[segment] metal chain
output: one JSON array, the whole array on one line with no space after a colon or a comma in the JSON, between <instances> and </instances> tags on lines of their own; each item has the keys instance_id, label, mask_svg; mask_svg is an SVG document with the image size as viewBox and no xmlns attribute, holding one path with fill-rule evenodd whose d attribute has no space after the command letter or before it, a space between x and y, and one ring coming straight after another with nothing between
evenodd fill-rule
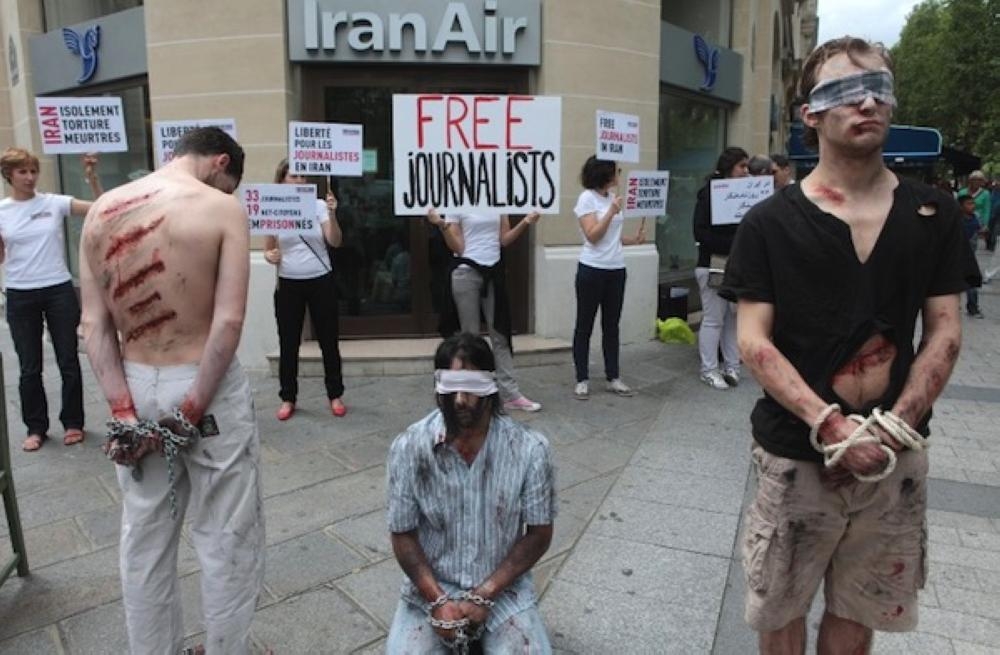
<instances>
[{"instance_id":1,"label":"metal chain","mask_svg":"<svg viewBox=\"0 0 1000 655\"><path fill-rule=\"evenodd\" d=\"M454 630L455 636L450 640L440 637L441 642L454 653L461 655L467 655L470 644L481 638L485 628L484 624L477 625L474 631L470 633L466 631L472 624L468 618L453 620L435 619L432 614L433 611L451 601L467 601L479 606L490 608L494 607L495 602L469 590L462 590L451 595L444 593L430 603L425 606L428 616L428 621L432 628L448 630Z\"/></svg>"}]
</instances>

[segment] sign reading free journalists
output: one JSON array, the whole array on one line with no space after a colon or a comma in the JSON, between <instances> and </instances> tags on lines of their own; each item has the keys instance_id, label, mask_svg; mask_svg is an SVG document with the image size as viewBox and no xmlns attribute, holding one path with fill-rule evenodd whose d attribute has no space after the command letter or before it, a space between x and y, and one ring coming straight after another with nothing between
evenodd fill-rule
<instances>
[{"instance_id":1,"label":"sign reading free journalists","mask_svg":"<svg viewBox=\"0 0 1000 655\"><path fill-rule=\"evenodd\" d=\"M535 66L540 64L541 42L541 0L466 0L462 1L422 0L287 0L289 61L297 62L489 64Z\"/></svg>"}]
</instances>

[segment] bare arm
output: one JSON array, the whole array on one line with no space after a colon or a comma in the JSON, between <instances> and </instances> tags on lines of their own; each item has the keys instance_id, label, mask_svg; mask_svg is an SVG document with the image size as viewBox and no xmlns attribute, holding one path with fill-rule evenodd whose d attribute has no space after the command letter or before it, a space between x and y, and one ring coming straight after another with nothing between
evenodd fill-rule
<instances>
[{"instance_id":1,"label":"bare arm","mask_svg":"<svg viewBox=\"0 0 1000 655\"><path fill-rule=\"evenodd\" d=\"M417 529L403 533L389 533L394 554L400 566L413 583L421 595L429 604L445 592L436 579L433 571L419 542Z\"/></svg>"},{"instance_id":2,"label":"bare arm","mask_svg":"<svg viewBox=\"0 0 1000 655\"><path fill-rule=\"evenodd\" d=\"M264 257L267 262L273 265L278 265L282 259L277 237L271 235L265 236L264 249Z\"/></svg>"},{"instance_id":3,"label":"bare arm","mask_svg":"<svg viewBox=\"0 0 1000 655\"><path fill-rule=\"evenodd\" d=\"M127 422L136 421L134 404L125 377L117 331L100 287L91 270L87 251L89 239L87 223L97 219L91 216L85 223L81 240L79 260L82 308L82 324L85 347L92 369L110 407L112 416Z\"/></svg>"},{"instance_id":4,"label":"bare arm","mask_svg":"<svg viewBox=\"0 0 1000 655\"><path fill-rule=\"evenodd\" d=\"M336 216L336 209L339 203L331 190L326 197L326 204L328 215L328 221L322 224L324 238L330 246L337 248L341 246L343 239L342 231Z\"/></svg>"},{"instance_id":5,"label":"bare arm","mask_svg":"<svg viewBox=\"0 0 1000 655\"><path fill-rule=\"evenodd\" d=\"M904 388L892 411L909 425L916 426L925 416L947 383L959 355L962 338L959 294L929 298L925 301L922 313L923 329L920 350L912 366Z\"/></svg>"},{"instance_id":6,"label":"bare arm","mask_svg":"<svg viewBox=\"0 0 1000 655\"><path fill-rule=\"evenodd\" d=\"M440 229L444 238L446 244L452 252L459 256L464 255L464 238L460 225L446 222L434 208L428 209L428 221L433 225Z\"/></svg>"},{"instance_id":7,"label":"bare arm","mask_svg":"<svg viewBox=\"0 0 1000 655\"><path fill-rule=\"evenodd\" d=\"M500 232L500 241L502 247L507 247L516 241L524 232L528 231L528 227L536 223L539 219L540 215L536 210L528 214L512 228L510 224L509 216L505 215L501 215Z\"/></svg>"},{"instance_id":8,"label":"bare arm","mask_svg":"<svg viewBox=\"0 0 1000 655\"><path fill-rule=\"evenodd\" d=\"M82 156L84 171L84 177L90 187L92 193L95 200L101 196L104 191L96 170L98 160L97 156L92 154ZM85 216L89 211L93 203L90 201L85 201L74 198L71 201L70 211L71 215L78 216Z\"/></svg>"},{"instance_id":9,"label":"bare arm","mask_svg":"<svg viewBox=\"0 0 1000 655\"><path fill-rule=\"evenodd\" d=\"M196 377L180 409L193 424L199 422L214 396L223 377L231 363L240 339L246 307L249 273L249 234L247 217L237 200L232 196L221 199L222 206L217 214L224 227L215 287L213 316Z\"/></svg>"},{"instance_id":10,"label":"bare arm","mask_svg":"<svg viewBox=\"0 0 1000 655\"><path fill-rule=\"evenodd\" d=\"M553 532L552 524L527 526L526 533L516 541L508 554L493 573L475 589L477 593L487 598L494 599L518 578L533 567L550 546Z\"/></svg>"},{"instance_id":11,"label":"bare arm","mask_svg":"<svg viewBox=\"0 0 1000 655\"><path fill-rule=\"evenodd\" d=\"M621 206L621 199L612 193L611 198L612 202L608 209L602 216L598 216L597 212L583 215L579 219L585 237L590 243L595 244L601 240L607 232L614 217L619 213Z\"/></svg>"},{"instance_id":12,"label":"bare arm","mask_svg":"<svg viewBox=\"0 0 1000 655\"><path fill-rule=\"evenodd\" d=\"M759 383L777 402L811 427L828 405L805 381L791 363L777 348L771 339L774 314L773 304L740 299L738 304L737 333L741 357ZM858 474L870 474L883 469L888 456L875 444L865 443L850 448L841 460L845 468ZM819 433L822 443L837 443L849 437L857 426L835 411L822 425Z\"/></svg>"},{"instance_id":13,"label":"bare arm","mask_svg":"<svg viewBox=\"0 0 1000 655\"><path fill-rule=\"evenodd\" d=\"M0 238L0 264L3 264L5 260L5 244L2 238Z\"/></svg>"},{"instance_id":14,"label":"bare arm","mask_svg":"<svg viewBox=\"0 0 1000 655\"><path fill-rule=\"evenodd\" d=\"M622 244L626 246L639 245L645 243L645 219L644 217L634 237L622 237Z\"/></svg>"}]
</instances>

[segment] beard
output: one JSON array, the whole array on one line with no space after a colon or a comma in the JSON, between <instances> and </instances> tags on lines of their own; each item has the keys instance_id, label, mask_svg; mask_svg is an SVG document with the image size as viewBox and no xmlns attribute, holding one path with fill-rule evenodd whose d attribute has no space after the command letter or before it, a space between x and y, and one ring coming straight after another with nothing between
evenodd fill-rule
<instances>
[{"instance_id":1,"label":"beard","mask_svg":"<svg viewBox=\"0 0 1000 655\"><path fill-rule=\"evenodd\" d=\"M437 394L437 400L438 406L442 413L448 435L454 437L461 431L467 430L479 425L487 413L493 413L500 397L496 393L491 396L477 398L472 404L456 404L456 394Z\"/></svg>"},{"instance_id":2,"label":"beard","mask_svg":"<svg viewBox=\"0 0 1000 655\"><path fill-rule=\"evenodd\" d=\"M487 402L482 398L478 398L473 405L460 406L456 405L455 409L456 423L459 428L466 429L473 427L479 423L487 408Z\"/></svg>"}]
</instances>

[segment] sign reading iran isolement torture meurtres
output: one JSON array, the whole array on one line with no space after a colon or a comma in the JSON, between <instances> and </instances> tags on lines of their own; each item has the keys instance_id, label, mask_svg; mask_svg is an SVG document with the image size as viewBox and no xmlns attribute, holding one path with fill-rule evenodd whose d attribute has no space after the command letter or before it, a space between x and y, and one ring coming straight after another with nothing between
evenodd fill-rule
<instances>
[{"instance_id":1,"label":"sign reading iran isolement torture meurtres","mask_svg":"<svg viewBox=\"0 0 1000 655\"><path fill-rule=\"evenodd\" d=\"M534 210L548 214L559 213L561 137L561 99L556 97L505 95L402 94L393 96L394 206L396 215L424 215L430 206L442 211L492 210L516 213Z\"/></svg>"},{"instance_id":2,"label":"sign reading iran isolement torture meurtres","mask_svg":"<svg viewBox=\"0 0 1000 655\"><path fill-rule=\"evenodd\" d=\"M43 152L47 154L76 154L94 152L127 152L128 146L121 97L35 97L35 104Z\"/></svg>"}]
</instances>

